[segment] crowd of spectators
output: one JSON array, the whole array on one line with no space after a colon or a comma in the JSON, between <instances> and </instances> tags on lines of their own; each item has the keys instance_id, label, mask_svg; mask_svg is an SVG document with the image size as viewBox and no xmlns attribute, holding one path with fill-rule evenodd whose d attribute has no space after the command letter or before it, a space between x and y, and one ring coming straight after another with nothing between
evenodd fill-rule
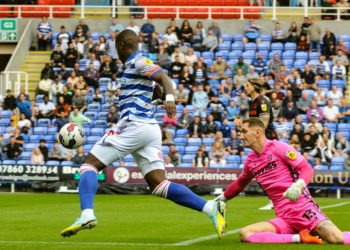
<instances>
[{"instance_id":1,"label":"crowd of spectators","mask_svg":"<svg viewBox=\"0 0 350 250\"><path fill-rule=\"evenodd\" d=\"M242 162L248 151L244 146L233 124L234 117L248 117L249 99L243 90L247 79L258 78L264 88L264 93L271 101L273 120L279 139L288 142L301 152L316 166L330 166L334 157L348 158L349 148L349 131L336 129L337 124L350 123L350 109L343 96L347 79L349 47L329 29L322 31L319 25L311 18L305 18L300 25L293 21L286 32L278 21L270 36L272 40L268 43L281 45L278 50L262 51L259 46L267 42L263 40L263 28L256 24L256 20L249 20L243 29L240 40L235 40L231 47L237 44L241 46L238 55L231 61L226 53L235 53L234 49L223 54L223 45L227 42L217 22L213 21L206 29L199 20L194 26L187 19L179 26L173 18L164 31L157 31L155 25L148 19L140 28L133 18L127 27L118 22L118 18L113 18L107 34L96 37L84 20L80 20L73 33L69 33L63 25L58 32L53 30L48 20L44 17L38 26L39 49L46 49L53 44L51 59L43 69L38 87L38 93L42 98L40 102L30 102L23 89L17 98L9 90L3 102L3 110L13 110L9 126L14 128L8 144L2 142L2 152L10 159L17 159L23 150L17 137L29 135L40 119L49 119L51 127L61 128L66 122L73 121L83 126L95 126L97 121L89 116L91 104L108 105L110 110L104 118L105 128L113 126L118 120L117 104L119 91L118 78L122 76L124 67L118 56L114 44L119 32L125 29L132 29L139 37L139 49L147 52L150 58L167 70L176 88L175 99L178 113L176 118L170 119L157 107L156 119L162 124L162 139L166 165L169 167L182 165L186 155L191 155L191 167L228 166L232 163L233 156L238 156ZM56 143L50 143L50 150L45 149L45 141L41 141L38 149L33 151L32 162L37 164L50 160L74 160L78 165L84 157L84 148L72 153L61 147ZM286 63L283 47L294 43L294 52L318 53L317 60L306 62L300 67L294 68ZM247 51L254 47L252 59L244 57L242 51ZM339 80L343 85L330 84ZM204 57L211 54L212 58ZM184 134L179 136L181 130Z\"/></svg>"}]
</instances>

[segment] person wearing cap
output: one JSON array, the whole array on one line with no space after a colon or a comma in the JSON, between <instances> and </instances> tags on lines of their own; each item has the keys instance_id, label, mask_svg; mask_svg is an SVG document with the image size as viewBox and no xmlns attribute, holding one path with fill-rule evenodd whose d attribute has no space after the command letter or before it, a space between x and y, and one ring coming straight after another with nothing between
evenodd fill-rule
<instances>
[{"instance_id":1,"label":"person wearing cap","mask_svg":"<svg viewBox=\"0 0 350 250\"><path fill-rule=\"evenodd\" d=\"M240 55L238 62L234 65L232 71L234 76L235 75L236 75L239 69L241 69L243 73L243 75L246 75L248 71L248 66L244 61L243 57L241 56Z\"/></svg>"},{"instance_id":2,"label":"person wearing cap","mask_svg":"<svg viewBox=\"0 0 350 250\"><path fill-rule=\"evenodd\" d=\"M61 43L60 45L63 52L65 53L68 47L68 45L71 41L71 37L69 33L66 30L65 26L63 24L60 28L60 32L57 36L57 42L58 44L60 39Z\"/></svg>"},{"instance_id":3,"label":"person wearing cap","mask_svg":"<svg viewBox=\"0 0 350 250\"><path fill-rule=\"evenodd\" d=\"M86 24L84 19L80 19L78 24L76 28L80 27L82 30L82 31L84 34L85 35L89 36L90 32L89 26Z\"/></svg>"}]
</instances>

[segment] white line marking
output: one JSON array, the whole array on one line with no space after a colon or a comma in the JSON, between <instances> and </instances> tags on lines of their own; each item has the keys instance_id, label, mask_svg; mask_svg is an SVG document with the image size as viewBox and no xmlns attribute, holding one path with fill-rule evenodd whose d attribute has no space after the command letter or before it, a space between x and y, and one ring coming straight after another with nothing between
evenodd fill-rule
<instances>
[{"instance_id":1,"label":"white line marking","mask_svg":"<svg viewBox=\"0 0 350 250\"><path fill-rule=\"evenodd\" d=\"M344 203L339 203L331 205L319 207L322 209L325 209L330 208L342 206L350 204L350 202L342 202Z\"/></svg>"},{"instance_id":2,"label":"white line marking","mask_svg":"<svg viewBox=\"0 0 350 250\"><path fill-rule=\"evenodd\" d=\"M97 245L124 246L174 246L174 244L162 243L135 243L129 242L131 243L123 242L68 242L70 241L64 242L59 242L39 241L0 241L0 244L48 244L67 245Z\"/></svg>"}]
</instances>

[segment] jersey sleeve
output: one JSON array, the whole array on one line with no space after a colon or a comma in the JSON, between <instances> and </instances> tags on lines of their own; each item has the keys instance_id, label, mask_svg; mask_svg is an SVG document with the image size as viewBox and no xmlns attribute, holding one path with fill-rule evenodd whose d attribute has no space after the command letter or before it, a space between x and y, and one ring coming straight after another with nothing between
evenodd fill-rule
<instances>
[{"instance_id":1,"label":"jersey sleeve","mask_svg":"<svg viewBox=\"0 0 350 250\"><path fill-rule=\"evenodd\" d=\"M270 115L271 105L269 101L264 97L261 97L258 104L257 111L258 109L258 113L259 117L261 115L266 115L264 114Z\"/></svg>"},{"instance_id":2,"label":"jersey sleeve","mask_svg":"<svg viewBox=\"0 0 350 250\"><path fill-rule=\"evenodd\" d=\"M153 61L145 57L142 57L135 62L135 67L139 75L146 77L152 80L152 77L163 70L161 67L153 63Z\"/></svg>"},{"instance_id":3,"label":"jersey sleeve","mask_svg":"<svg viewBox=\"0 0 350 250\"><path fill-rule=\"evenodd\" d=\"M305 160L303 156L293 147L286 143L285 143L278 141L274 141L275 145L274 149L278 157L284 162L290 166L294 168L298 168L298 165L304 160Z\"/></svg>"}]
</instances>

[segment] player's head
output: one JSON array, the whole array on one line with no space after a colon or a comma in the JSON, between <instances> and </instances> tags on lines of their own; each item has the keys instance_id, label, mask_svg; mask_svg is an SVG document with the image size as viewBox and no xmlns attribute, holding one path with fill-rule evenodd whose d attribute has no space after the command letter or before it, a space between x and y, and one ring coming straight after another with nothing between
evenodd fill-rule
<instances>
[{"instance_id":1,"label":"player's head","mask_svg":"<svg viewBox=\"0 0 350 250\"><path fill-rule=\"evenodd\" d=\"M257 93L261 93L263 89L261 84L260 79L256 78L251 78L253 79L248 79L245 85L245 94L246 92L247 96L251 96L254 92Z\"/></svg>"},{"instance_id":2,"label":"player's head","mask_svg":"<svg viewBox=\"0 0 350 250\"><path fill-rule=\"evenodd\" d=\"M127 29L119 33L116 39L116 47L120 60L124 63L132 53L138 49L138 37L134 31Z\"/></svg>"},{"instance_id":3,"label":"player's head","mask_svg":"<svg viewBox=\"0 0 350 250\"><path fill-rule=\"evenodd\" d=\"M245 145L245 147L249 148L253 148L257 146L259 144L263 143L265 138L265 132L264 123L260 119L255 117L251 117L251 118L244 119L242 122L241 134L240 139L244 141Z\"/></svg>"}]
</instances>

